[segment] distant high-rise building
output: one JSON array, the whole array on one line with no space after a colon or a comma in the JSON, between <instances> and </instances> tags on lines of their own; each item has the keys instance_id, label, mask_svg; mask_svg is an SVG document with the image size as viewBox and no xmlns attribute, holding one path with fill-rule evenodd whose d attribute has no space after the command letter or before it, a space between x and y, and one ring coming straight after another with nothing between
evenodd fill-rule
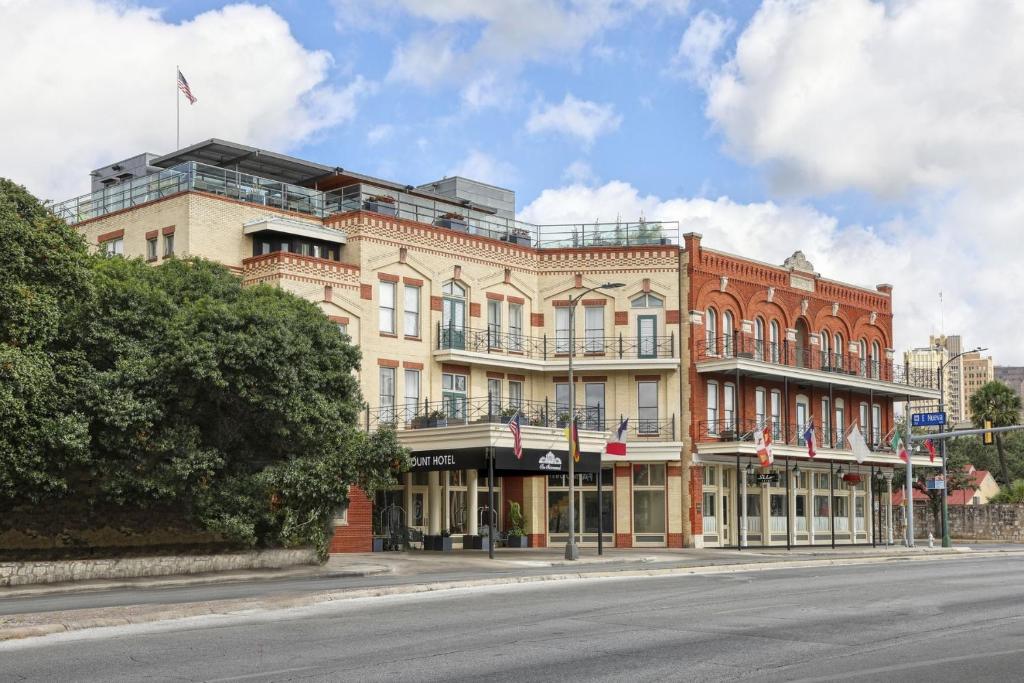
<instances>
[{"instance_id":1,"label":"distant high-rise building","mask_svg":"<svg viewBox=\"0 0 1024 683\"><path fill-rule=\"evenodd\" d=\"M994 379L1003 383L1009 386L1020 396L1024 399L1024 367L1020 366L994 366ZM1022 411L1022 419L1024 419L1024 411Z\"/></svg>"},{"instance_id":2,"label":"distant high-rise building","mask_svg":"<svg viewBox=\"0 0 1024 683\"><path fill-rule=\"evenodd\" d=\"M908 370L917 373L938 371L939 367L943 365L944 409L951 425L969 419L964 391L964 372L963 357L955 358L963 349L960 335L934 335L929 337L928 347L918 347L905 352L904 360ZM936 406L911 402L912 411L932 410Z\"/></svg>"},{"instance_id":3,"label":"distant high-rise building","mask_svg":"<svg viewBox=\"0 0 1024 683\"><path fill-rule=\"evenodd\" d=\"M984 357L978 352L965 353L962 358L963 364L963 391L965 406L965 420L971 419L970 408L970 399L982 386L994 380L994 364L991 357Z\"/></svg>"}]
</instances>

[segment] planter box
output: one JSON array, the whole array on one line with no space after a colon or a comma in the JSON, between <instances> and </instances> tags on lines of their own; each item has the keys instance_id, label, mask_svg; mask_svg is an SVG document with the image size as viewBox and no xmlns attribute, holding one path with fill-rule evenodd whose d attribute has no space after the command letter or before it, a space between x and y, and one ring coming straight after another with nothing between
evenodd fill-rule
<instances>
[{"instance_id":1,"label":"planter box","mask_svg":"<svg viewBox=\"0 0 1024 683\"><path fill-rule=\"evenodd\" d=\"M412 429L431 428L446 427L448 423L447 418L421 418L414 418L411 423Z\"/></svg>"},{"instance_id":2,"label":"planter box","mask_svg":"<svg viewBox=\"0 0 1024 683\"><path fill-rule=\"evenodd\" d=\"M364 203L364 208L369 211L384 215L393 216L397 216L397 208L395 204L369 200Z\"/></svg>"},{"instance_id":3,"label":"planter box","mask_svg":"<svg viewBox=\"0 0 1024 683\"><path fill-rule=\"evenodd\" d=\"M444 552L452 552L452 538L449 536L440 536L424 535L424 550Z\"/></svg>"},{"instance_id":4,"label":"planter box","mask_svg":"<svg viewBox=\"0 0 1024 683\"><path fill-rule=\"evenodd\" d=\"M384 552L384 543L385 539L382 537L374 537L372 540L372 552Z\"/></svg>"},{"instance_id":5,"label":"planter box","mask_svg":"<svg viewBox=\"0 0 1024 683\"><path fill-rule=\"evenodd\" d=\"M506 547L513 548L528 548L528 537L524 536L515 536L509 535L506 542Z\"/></svg>"},{"instance_id":6,"label":"planter box","mask_svg":"<svg viewBox=\"0 0 1024 683\"><path fill-rule=\"evenodd\" d=\"M461 232L468 232L468 225L466 221L456 219L444 218L438 218L436 221L436 225L448 229Z\"/></svg>"},{"instance_id":7,"label":"planter box","mask_svg":"<svg viewBox=\"0 0 1024 683\"><path fill-rule=\"evenodd\" d=\"M499 238L503 241L518 245L527 247L532 246L532 238L528 235L519 235L509 234Z\"/></svg>"}]
</instances>

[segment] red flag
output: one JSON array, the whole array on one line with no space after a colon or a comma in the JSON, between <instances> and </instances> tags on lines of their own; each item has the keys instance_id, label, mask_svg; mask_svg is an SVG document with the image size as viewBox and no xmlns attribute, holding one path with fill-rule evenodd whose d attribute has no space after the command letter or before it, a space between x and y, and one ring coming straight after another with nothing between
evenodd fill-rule
<instances>
[{"instance_id":1,"label":"red flag","mask_svg":"<svg viewBox=\"0 0 1024 683\"><path fill-rule=\"evenodd\" d=\"M929 453L931 463L934 463L936 458L936 450L933 443L931 439L927 439L924 444Z\"/></svg>"}]
</instances>

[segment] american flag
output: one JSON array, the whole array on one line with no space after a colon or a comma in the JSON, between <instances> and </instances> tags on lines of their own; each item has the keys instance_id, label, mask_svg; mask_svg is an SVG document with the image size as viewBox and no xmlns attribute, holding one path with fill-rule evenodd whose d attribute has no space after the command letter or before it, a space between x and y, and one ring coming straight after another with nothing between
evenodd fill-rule
<instances>
[{"instance_id":1,"label":"american flag","mask_svg":"<svg viewBox=\"0 0 1024 683\"><path fill-rule=\"evenodd\" d=\"M521 432L520 415L518 411L515 416L508 423L509 430L512 432L514 441L513 446L514 455L518 459L522 459L522 445Z\"/></svg>"},{"instance_id":2,"label":"american flag","mask_svg":"<svg viewBox=\"0 0 1024 683\"><path fill-rule=\"evenodd\" d=\"M192 94L189 84L181 72L179 68L177 72L179 90L184 93L190 104L194 104L198 99Z\"/></svg>"}]
</instances>

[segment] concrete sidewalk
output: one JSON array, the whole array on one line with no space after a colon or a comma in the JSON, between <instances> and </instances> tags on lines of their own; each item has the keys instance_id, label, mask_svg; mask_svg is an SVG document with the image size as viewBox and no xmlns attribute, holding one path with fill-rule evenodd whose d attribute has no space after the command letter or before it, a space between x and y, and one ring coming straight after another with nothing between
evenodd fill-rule
<instances>
[{"instance_id":1,"label":"concrete sidewalk","mask_svg":"<svg viewBox=\"0 0 1024 683\"><path fill-rule=\"evenodd\" d=\"M500 549L492 561L485 552L468 551L446 554L422 552L336 555L323 567L310 569L303 577L289 569L289 591L271 591L274 579L261 572L233 578L237 581L252 581L253 593L245 597L187 602L161 601L143 604L138 599L113 606L55 611L10 612L0 618L0 641L108 626L118 626L206 615L285 609L341 600L533 582L705 574L748 571L766 571L842 565L965 559L1001 555L1024 555L1024 548L1017 546L951 549L891 546L887 548L851 547L834 550L826 548L724 550L624 549L607 551L603 557L589 551L577 562L564 561L561 549ZM199 577L184 577L177 585L190 585ZM167 586L164 579L143 588ZM4 596L12 597L0 591L0 607L4 607ZM34 590L53 592L54 585Z\"/></svg>"}]
</instances>

